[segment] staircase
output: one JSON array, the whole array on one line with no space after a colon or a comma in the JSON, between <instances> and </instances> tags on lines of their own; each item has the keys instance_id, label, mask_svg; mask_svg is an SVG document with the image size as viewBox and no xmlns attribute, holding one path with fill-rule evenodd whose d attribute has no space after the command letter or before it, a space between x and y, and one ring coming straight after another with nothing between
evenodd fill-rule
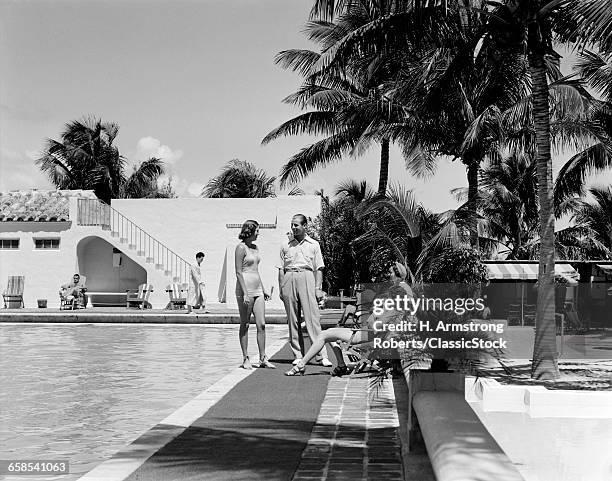
<instances>
[{"instance_id":1,"label":"staircase","mask_svg":"<svg viewBox=\"0 0 612 481\"><path fill-rule=\"evenodd\" d=\"M77 226L100 226L102 230L109 232L111 237L116 238L118 243L127 247L126 251L130 251L137 257L143 258L145 263L153 265L155 269L164 275L170 282L184 284L188 283L190 268L190 263L170 249L111 206L96 199L81 198L77 199Z\"/></svg>"}]
</instances>

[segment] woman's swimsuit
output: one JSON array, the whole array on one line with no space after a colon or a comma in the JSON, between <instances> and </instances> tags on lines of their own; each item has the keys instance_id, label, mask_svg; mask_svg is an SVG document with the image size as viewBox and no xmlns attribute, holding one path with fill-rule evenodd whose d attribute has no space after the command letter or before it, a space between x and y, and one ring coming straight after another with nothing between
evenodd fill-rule
<instances>
[{"instance_id":1,"label":"woman's swimsuit","mask_svg":"<svg viewBox=\"0 0 612 481\"><path fill-rule=\"evenodd\" d=\"M260 262L260 256L257 247L251 248L244 244L245 255L242 262L242 272L247 291L247 295L252 298L260 296L263 296L263 288L258 270L258 266ZM244 296L240 282L237 282L236 287L236 296L240 297Z\"/></svg>"}]
</instances>

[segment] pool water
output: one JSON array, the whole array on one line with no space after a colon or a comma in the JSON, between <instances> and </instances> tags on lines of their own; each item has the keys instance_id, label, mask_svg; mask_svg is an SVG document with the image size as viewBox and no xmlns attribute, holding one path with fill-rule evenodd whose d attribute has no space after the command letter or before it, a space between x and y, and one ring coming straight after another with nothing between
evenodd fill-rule
<instances>
[{"instance_id":1,"label":"pool water","mask_svg":"<svg viewBox=\"0 0 612 481\"><path fill-rule=\"evenodd\" d=\"M75 480L122 448L239 365L242 359L238 339L238 325L187 325L45 324L1 324L0 329L0 386L0 459L67 459L70 463L70 475L58 477L26 476L28 480L52 479ZM266 329L268 345L286 337L287 327L270 325ZM258 359L254 327L249 330L249 349L252 359ZM23 480L23 476L12 476L6 479Z\"/></svg>"},{"instance_id":2,"label":"pool water","mask_svg":"<svg viewBox=\"0 0 612 481\"><path fill-rule=\"evenodd\" d=\"M612 419L558 417L532 418L527 413L505 412L483 412L479 402L470 404L487 429L527 481L612 481Z\"/></svg>"}]
</instances>

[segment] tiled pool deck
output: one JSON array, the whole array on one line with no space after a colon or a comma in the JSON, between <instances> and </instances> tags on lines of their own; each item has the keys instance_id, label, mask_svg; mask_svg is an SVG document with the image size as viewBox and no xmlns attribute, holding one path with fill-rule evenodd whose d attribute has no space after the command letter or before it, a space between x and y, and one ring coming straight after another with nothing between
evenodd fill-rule
<instances>
[{"instance_id":1,"label":"tiled pool deck","mask_svg":"<svg viewBox=\"0 0 612 481\"><path fill-rule=\"evenodd\" d=\"M403 481L403 475L398 414L391 380L387 379L380 385L374 385L368 377L360 376L335 378L331 380L315 426L298 468L292 481L373 480ZM426 473L418 473L425 475L406 479L427 480Z\"/></svg>"}]
</instances>

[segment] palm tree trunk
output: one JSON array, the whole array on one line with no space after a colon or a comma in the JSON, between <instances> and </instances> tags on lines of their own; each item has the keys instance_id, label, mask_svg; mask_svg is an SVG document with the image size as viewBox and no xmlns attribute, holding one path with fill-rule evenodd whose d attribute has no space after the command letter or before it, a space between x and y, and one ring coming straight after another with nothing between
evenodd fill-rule
<instances>
[{"instance_id":1,"label":"palm tree trunk","mask_svg":"<svg viewBox=\"0 0 612 481\"><path fill-rule=\"evenodd\" d=\"M477 222L477 206L478 190L479 186L478 177L479 163L473 159L466 160L467 166L468 192L468 209L471 216L469 220L470 244L474 249L479 249L478 231Z\"/></svg>"},{"instance_id":2,"label":"palm tree trunk","mask_svg":"<svg viewBox=\"0 0 612 481\"><path fill-rule=\"evenodd\" d=\"M380 197L385 197L388 179L389 156L389 152L390 144L389 139L384 138L381 142L381 153L380 168L378 189L377 196Z\"/></svg>"},{"instance_id":3,"label":"palm tree trunk","mask_svg":"<svg viewBox=\"0 0 612 481\"><path fill-rule=\"evenodd\" d=\"M552 163L550 148L550 125L548 89L544 59L543 48L529 53L529 67L532 81L533 111L537 148L536 161L537 165L538 195L540 210L540 246L535 339L531 377L538 379L555 379L559 377L557 357L555 318L554 261L555 257L554 246L555 240L554 231L555 221L553 209Z\"/></svg>"}]
</instances>

